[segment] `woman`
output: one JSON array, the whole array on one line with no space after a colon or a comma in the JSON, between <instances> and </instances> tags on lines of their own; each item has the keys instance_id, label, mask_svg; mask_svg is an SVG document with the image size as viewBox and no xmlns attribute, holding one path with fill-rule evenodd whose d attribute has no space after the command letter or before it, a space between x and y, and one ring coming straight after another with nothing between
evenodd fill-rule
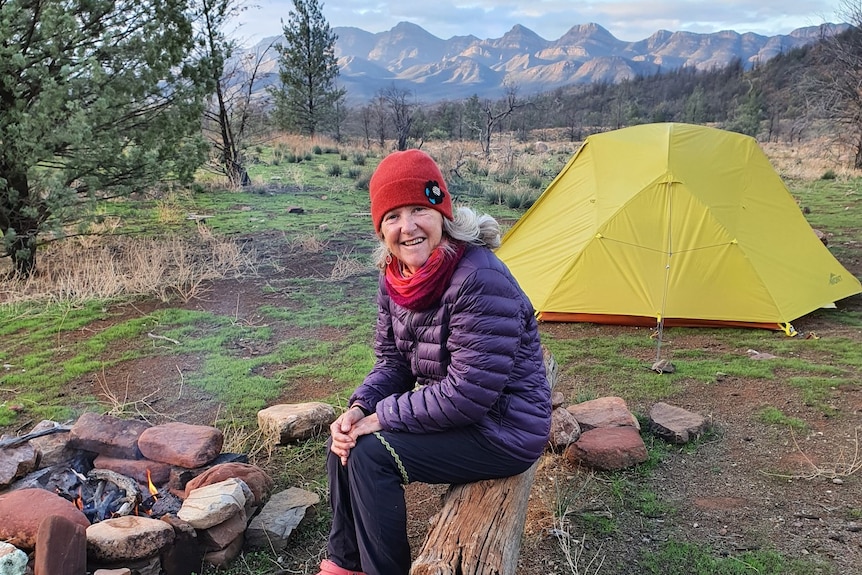
<instances>
[{"instance_id":1,"label":"woman","mask_svg":"<svg viewBox=\"0 0 862 575\"><path fill-rule=\"evenodd\" d=\"M371 216L381 244L378 263L381 271L375 341L376 365L350 398L349 407L331 426L330 451L327 463L333 522L320 575L407 575L411 564L403 486L412 481L431 483L464 483L519 474L529 468L543 452L549 435L551 406L534 309L504 264L490 250L499 246L500 230L493 218L462 207L455 211L440 169L429 155L417 149L392 153L381 162L370 181Z\"/></svg>"}]
</instances>

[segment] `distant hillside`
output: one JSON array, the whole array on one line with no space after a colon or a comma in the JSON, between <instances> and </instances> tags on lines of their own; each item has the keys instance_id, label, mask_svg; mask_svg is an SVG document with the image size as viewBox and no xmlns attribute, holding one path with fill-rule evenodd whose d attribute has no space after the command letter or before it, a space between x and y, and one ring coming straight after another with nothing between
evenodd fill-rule
<instances>
[{"instance_id":1,"label":"distant hillside","mask_svg":"<svg viewBox=\"0 0 862 575\"><path fill-rule=\"evenodd\" d=\"M334 27L333 32L337 35L336 52L341 70L340 81L347 90L349 104L362 104L370 100L379 89L393 85L410 90L420 101L428 103L446 99L461 99L477 94L481 97L501 97L506 83L518 85L520 94L533 94L572 84L615 83L626 79L684 68L706 70L724 67L738 59L746 69L795 48L805 46L846 29L847 24L827 24L797 29L786 35L768 36L730 31L705 34L661 30L644 40L633 42L620 41L597 23L576 25L557 40L546 40L524 26L516 25L501 38L484 40L471 36L456 36L444 41L414 24L403 22L386 32L372 33L353 27ZM276 53L270 49L271 54L263 68L267 73L261 85L267 85L277 81ZM253 50L260 50L281 38L272 36L260 42Z\"/></svg>"}]
</instances>

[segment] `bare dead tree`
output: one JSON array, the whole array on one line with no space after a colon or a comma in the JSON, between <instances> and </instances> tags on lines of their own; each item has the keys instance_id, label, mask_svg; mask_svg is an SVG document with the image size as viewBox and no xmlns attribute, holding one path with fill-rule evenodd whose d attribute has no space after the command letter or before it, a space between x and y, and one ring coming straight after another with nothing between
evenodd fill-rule
<instances>
[{"instance_id":1,"label":"bare dead tree","mask_svg":"<svg viewBox=\"0 0 862 575\"><path fill-rule=\"evenodd\" d=\"M213 153L207 165L212 171L225 175L233 188L249 184L246 152L250 147L266 140L268 131L263 120L268 102L265 92L258 90L256 84L260 82L262 64L268 47L249 52L234 60L217 83L216 92L205 113L204 132L212 147Z\"/></svg>"},{"instance_id":2,"label":"bare dead tree","mask_svg":"<svg viewBox=\"0 0 862 575\"><path fill-rule=\"evenodd\" d=\"M371 116L380 148L383 149L385 145L388 121L388 112L385 99L378 93L373 99L370 104Z\"/></svg>"},{"instance_id":3,"label":"bare dead tree","mask_svg":"<svg viewBox=\"0 0 862 575\"><path fill-rule=\"evenodd\" d=\"M262 64L272 44L242 53L236 41L228 37L225 28L245 7L239 0L201 0L200 22L202 42L202 55L212 62L214 89L204 112L202 131L210 145L211 151L206 167L211 171L225 176L231 187L237 188L250 183L246 165L245 151L252 144L252 134L257 135L258 144L262 139L260 132L264 123L258 120L264 115L264 110L268 103L265 96L260 96L259 84Z\"/></svg>"},{"instance_id":4,"label":"bare dead tree","mask_svg":"<svg viewBox=\"0 0 862 575\"><path fill-rule=\"evenodd\" d=\"M409 100L412 96L412 92L408 89L396 87L394 83L389 86L378 90L378 96L385 104L389 110L389 115L395 131L396 147L397 151L404 151L407 147L407 142L414 119L414 111L415 105Z\"/></svg>"},{"instance_id":5,"label":"bare dead tree","mask_svg":"<svg viewBox=\"0 0 862 575\"><path fill-rule=\"evenodd\" d=\"M486 99L483 109L484 124L482 128L480 143L486 158L490 155L491 144L491 140L494 129L496 128L516 110L523 107L526 103L519 100L517 95L518 91L518 85L507 83L505 85L505 95L503 99L495 102Z\"/></svg>"},{"instance_id":6,"label":"bare dead tree","mask_svg":"<svg viewBox=\"0 0 862 575\"><path fill-rule=\"evenodd\" d=\"M853 168L862 168L862 79L862 0L842 0L838 12L843 21L850 24L850 29L838 34L828 34L829 30L823 26L823 39L818 51L819 57L818 65L814 66L805 83L801 83L802 89L811 89L817 96L816 100L810 101L809 113L819 115L839 124L841 128L837 132L847 139L853 151Z\"/></svg>"},{"instance_id":7,"label":"bare dead tree","mask_svg":"<svg viewBox=\"0 0 862 575\"><path fill-rule=\"evenodd\" d=\"M371 147L373 115L373 109L371 105L365 105L360 108L357 115L361 128L365 148L368 149Z\"/></svg>"}]
</instances>

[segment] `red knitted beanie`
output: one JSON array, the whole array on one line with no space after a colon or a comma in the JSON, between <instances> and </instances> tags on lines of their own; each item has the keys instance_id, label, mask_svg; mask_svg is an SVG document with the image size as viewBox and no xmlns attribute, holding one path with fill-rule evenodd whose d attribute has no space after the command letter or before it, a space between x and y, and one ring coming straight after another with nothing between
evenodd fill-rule
<instances>
[{"instance_id":1,"label":"red knitted beanie","mask_svg":"<svg viewBox=\"0 0 862 575\"><path fill-rule=\"evenodd\" d=\"M426 153L417 149L411 149L392 153L382 160L372 176L369 184L372 220L376 230L379 234L383 217L388 211L405 206L418 205L429 207L436 210L448 219L452 219L452 202L440 169L431 157Z\"/></svg>"}]
</instances>

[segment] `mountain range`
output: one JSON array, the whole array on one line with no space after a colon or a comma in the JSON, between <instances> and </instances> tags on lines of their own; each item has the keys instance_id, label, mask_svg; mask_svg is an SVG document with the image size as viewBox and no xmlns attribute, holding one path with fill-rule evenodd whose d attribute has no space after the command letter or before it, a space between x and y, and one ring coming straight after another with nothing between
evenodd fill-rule
<instances>
[{"instance_id":1,"label":"mountain range","mask_svg":"<svg viewBox=\"0 0 862 575\"><path fill-rule=\"evenodd\" d=\"M615 83L629 78L687 67L703 70L724 67L738 58L747 69L794 48L807 45L846 29L847 24L825 24L797 29L785 35L766 36L729 30L713 33L675 32L660 30L644 40L633 42L619 40L603 27L594 23L575 25L557 40L547 40L522 25L516 25L499 39L480 39L472 35L440 39L413 23L401 22L387 32L373 33L354 27L333 27L332 31L337 37L335 52L340 69L339 83L346 88L349 105L361 105L370 101L379 90L391 86L408 91L420 102L427 103L447 99L460 99L472 96L498 98L504 96L506 86L516 86L520 95L542 92L562 86L600 82ZM278 75L277 53L269 48L262 66L264 84L276 83ZM264 38L253 50L263 50L284 37Z\"/></svg>"}]
</instances>

